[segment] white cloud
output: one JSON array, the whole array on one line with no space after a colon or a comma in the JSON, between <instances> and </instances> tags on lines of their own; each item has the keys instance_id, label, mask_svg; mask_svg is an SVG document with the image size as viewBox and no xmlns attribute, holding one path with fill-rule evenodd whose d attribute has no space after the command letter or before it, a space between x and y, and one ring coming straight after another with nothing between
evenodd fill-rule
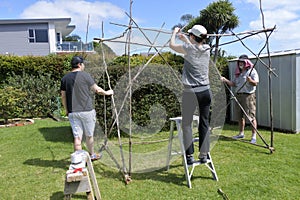
<instances>
[{"instance_id":1,"label":"white cloud","mask_svg":"<svg viewBox=\"0 0 300 200\"><path fill-rule=\"evenodd\" d=\"M262 8L268 10L272 9L285 8L299 10L300 8L299 2L298 2L295 0L282 0L278 1L270 0L261 0L262 4ZM258 0L246 0L246 2L254 4L258 9L260 6L260 1Z\"/></svg>"},{"instance_id":2,"label":"white cloud","mask_svg":"<svg viewBox=\"0 0 300 200\"><path fill-rule=\"evenodd\" d=\"M300 5L298 1L292 0L283 0L279 1L269 0L262 0L262 8L264 16L265 28L273 28L276 24L276 29L270 38L271 40L271 45L274 49L272 50L282 50L295 49L300 48L300 28L299 30L300 22ZM248 23L251 29L261 29L262 25L261 15L255 20ZM245 0L249 3L254 4L259 10L259 0Z\"/></svg>"},{"instance_id":3,"label":"white cloud","mask_svg":"<svg viewBox=\"0 0 300 200\"><path fill-rule=\"evenodd\" d=\"M277 9L275 10L270 10L264 11L264 15L265 25L267 27L281 26L283 25L283 26L290 22L294 22L293 21L298 19L298 17L296 13L295 12L291 12L287 10L281 9ZM260 29L258 28L263 26L262 25L261 17L255 21L251 21L250 23L250 27L254 29ZM279 13L281 14L278 14Z\"/></svg>"},{"instance_id":4,"label":"white cloud","mask_svg":"<svg viewBox=\"0 0 300 200\"><path fill-rule=\"evenodd\" d=\"M21 15L21 18L50 18L71 17L72 21L71 23L76 25L76 31L86 31L87 23L89 14L90 18L89 23L89 28L94 29L100 29L102 21L109 19L115 19L120 20L126 18L125 11L109 2L105 2L97 1L91 2L83 0L41 0L31 5L25 9Z\"/></svg>"}]
</instances>

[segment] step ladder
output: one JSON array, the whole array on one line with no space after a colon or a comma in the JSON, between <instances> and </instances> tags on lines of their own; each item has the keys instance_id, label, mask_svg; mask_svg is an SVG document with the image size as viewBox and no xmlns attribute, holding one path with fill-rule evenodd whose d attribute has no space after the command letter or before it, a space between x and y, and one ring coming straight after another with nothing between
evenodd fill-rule
<instances>
[{"instance_id":1,"label":"step ladder","mask_svg":"<svg viewBox=\"0 0 300 200\"><path fill-rule=\"evenodd\" d=\"M94 171L91 159L89 153L85 151L86 155L86 158L87 168L80 173L76 174L66 175L65 179L64 192L64 200L71 200L71 198L73 194L85 192L87 194L87 198L88 200L92 200L96 199L97 200L101 200L100 190L99 189Z\"/></svg>"},{"instance_id":2,"label":"step ladder","mask_svg":"<svg viewBox=\"0 0 300 200\"><path fill-rule=\"evenodd\" d=\"M183 135L181 125L182 117L177 117L173 118L170 118L170 130L169 139L168 150L167 161L166 166L167 164L167 170L169 170L170 165L170 161L172 157L172 156L181 155L183 159L183 162L186 180L189 188L192 188L191 179L196 166L205 165L211 172L212 176L214 180L218 181L217 173L216 172L210 152L208 152L208 156L207 163L202 163L199 161L196 162L191 165L188 165L185 153L185 149L183 141ZM173 148L173 139L175 139L176 138L180 139L179 140L180 150L178 151L179 150ZM193 123L199 124L199 116L194 115L193 118ZM174 123L176 123L176 126L178 134L176 137L174 134ZM194 138L193 142L198 142L200 138Z\"/></svg>"}]
</instances>

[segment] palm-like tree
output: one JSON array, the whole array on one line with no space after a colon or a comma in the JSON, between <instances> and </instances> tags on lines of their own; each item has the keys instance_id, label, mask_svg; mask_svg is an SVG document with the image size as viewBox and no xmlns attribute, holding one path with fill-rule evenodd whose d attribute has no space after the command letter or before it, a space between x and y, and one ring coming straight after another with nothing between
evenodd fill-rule
<instances>
[{"instance_id":1,"label":"palm-like tree","mask_svg":"<svg viewBox=\"0 0 300 200\"><path fill-rule=\"evenodd\" d=\"M194 16L190 14L184 14L186 15L182 15L180 19L181 22L184 22L182 23L178 23L178 24L173 26L172 29L173 31L175 27L183 28L185 25L190 23L194 18Z\"/></svg>"},{"instance_id":2,"label":"palm-like tree","mask_svg":"<svg viewBox=\"0 0 300 200\"><path fill-rule=\"evenodd\" d=\"M235 28L239 25L239 21L238 17L234 13L235 9L232 4L232 3L227 0L220 0L210 4L204 9L200 11L200 16L193 19L186 28L191 28L191 27L196 24L200 24L207 28L208 33L219 34L223 34ZM214 39L215 39L214 60L215 62L216 60L218 55L218 51L219 43L221 36L216 36L214 37L210 37L209 42L211 46Z\"/></svg>"}]
</instances>

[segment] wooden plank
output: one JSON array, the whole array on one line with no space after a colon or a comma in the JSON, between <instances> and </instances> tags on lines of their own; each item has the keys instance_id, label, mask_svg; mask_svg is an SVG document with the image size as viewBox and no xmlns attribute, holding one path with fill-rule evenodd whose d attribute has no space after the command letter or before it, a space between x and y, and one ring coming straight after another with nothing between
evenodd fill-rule
<instances>
[{"instance_id":1,"label":"wooden plank","mask_svg":"<svg viewBox=\"0 0 300 200\"><path fill-rule=\"evenodd\" d=\"M89 181L89 177L88 176L84 176L80 181L73 182L69 182L65 181L65 185L64 192L65 196L67 194L73 194L83 192L90 192L92 190L91 185Z\"/></svg>"},{"instance_id":2,"label":"wooden plank","mask_svg":"<svg viewBox=\"0 0 300 200\"><path fill-rule=\"evenodd\" d=\"M90 174L92 182L94 189L95 195L97 200L101 200L101 196L100 192L96 178L94 170L92 164L90 156L86 151L87 155L87 164L88 170Z\"/></svg>"}]
</instances>

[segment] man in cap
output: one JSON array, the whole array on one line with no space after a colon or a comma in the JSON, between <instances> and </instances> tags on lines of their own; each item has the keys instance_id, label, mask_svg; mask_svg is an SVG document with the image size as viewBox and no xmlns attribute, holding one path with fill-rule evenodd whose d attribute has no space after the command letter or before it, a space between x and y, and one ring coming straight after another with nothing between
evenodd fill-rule
<instances>
[{"instance_id":1,"label":"man in cap","mask_svg":"<svg viewBox=\"0 0 300 200\"><path fill-rule=\"evenodd\" d=\"M98 94L105 95L113 95L113 90L108 90L106 91L97 85L91 75L84 71L85 67L83 58L79 56L74 56L71 61L72 71L65 75L62 79L60 88L61 92L62 102L71 125L74 138L74 151L83 150L81 145L83 133L85 134L86 138L86 142L88 150L91 156L92 161L99 159L101 155L94 153L94 138L93 138L96 121L96 114L93 103L93 99L91 95L91 90Z\"/></svg>"},{"instance_id":2,"label":"man in cap","mask_svg":"<svg viewBox=\"0 0 300 200\"><path fill-rule=\"evenodd\" d=\"M239 57L235 71L235 76L232 82L224 77L220 77L222 81L232 87L236 87L236 95L237 99L241 106L242 106L243 110L238 105L235 105L239 108L235 110L239 121L239 134L232 138L236 139L244 138L245 118L245 114L246 113L249 119L253 123L252 130L252 134L251 143L256 143L256 132L257 128L256 113L256 94L255 96L256 87L259 82L259 77L257 72L253 66L247 55L244 54Z\"/></svg>"}]
</instances>

